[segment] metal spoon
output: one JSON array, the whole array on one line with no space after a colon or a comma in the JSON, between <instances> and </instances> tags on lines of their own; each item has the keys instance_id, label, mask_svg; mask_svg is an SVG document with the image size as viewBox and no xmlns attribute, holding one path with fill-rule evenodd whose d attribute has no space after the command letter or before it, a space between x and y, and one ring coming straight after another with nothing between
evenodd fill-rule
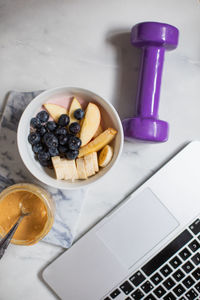
<instances>
[{"instance_id":1,"label":"metal spoon","mask_svg":"<svg viewBox=\"0 0 200 300\"><path fill-rule=\"evenodd\" d=\"M11 240L18 227L20 223L23 219L24 217L29 215L31 213L27 213L23 212L23 208L22 208L20 217L19 217L17 221L9 231L0 241L0 259L1 259L5 252L5 251L10 243Z\"/></svg>"}]
</instances>

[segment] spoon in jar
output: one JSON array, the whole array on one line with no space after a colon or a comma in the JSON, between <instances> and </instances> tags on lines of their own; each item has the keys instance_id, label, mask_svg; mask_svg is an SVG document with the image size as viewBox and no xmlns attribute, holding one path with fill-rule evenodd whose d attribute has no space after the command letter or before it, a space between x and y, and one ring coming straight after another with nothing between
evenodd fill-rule
<instances>
[{"instance_id":1,"label":"spoon in jar","mask_svg":"<svg viewBox=\"0 0 200 300\"><path fill-rule=\"evenodd\" d=\"M0 241L0 259L1 259L5 252L5 251L10 243L11 240L19 225L23 219L25 217L29 215L31 213L23 211L23 206L21 209L21 214L18 219L17 221L12 227L9 231Z\"/></svg>"}]
</instances>

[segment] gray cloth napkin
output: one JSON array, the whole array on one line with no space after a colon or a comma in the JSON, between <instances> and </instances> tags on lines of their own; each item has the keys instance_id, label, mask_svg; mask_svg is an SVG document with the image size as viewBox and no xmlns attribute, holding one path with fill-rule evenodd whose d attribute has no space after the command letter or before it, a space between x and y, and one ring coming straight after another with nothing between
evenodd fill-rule
<instances>
[{"instance_id":1,"label":"gray cloth napkin","mask_svg":"<svg viewBox=\"0 0 200 300\"><path fill-rule=\"evenodd\" d=\"M51 194L55 202L56 208L55 222L51 230L43 240L43 241L67 248L70 247L73 241L78 221L85 196L87 191L84 189L80 189L76 191L68 191L50 188L41 183L31 175L24 165L18 153L16 137L17 126L22 113L31 100L41 93L41 91L31 92L17 92L13 91L8 94L6 105L1 118L0 131L0 192L5 188L13 184L21 182L27 182L37 184L48 190Z\"/></svg>"}]
</instances>

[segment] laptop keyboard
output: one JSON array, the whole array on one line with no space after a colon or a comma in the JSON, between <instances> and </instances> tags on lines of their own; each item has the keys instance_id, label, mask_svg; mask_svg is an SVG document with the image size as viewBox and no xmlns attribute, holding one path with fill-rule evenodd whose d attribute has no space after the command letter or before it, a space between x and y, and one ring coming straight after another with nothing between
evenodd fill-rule
<instances>
[{"instance_id":1,"label":"laptop keyboard","mask_svg":"<svg viewBox=\"0 0 200 300\"><path fill-rule=\"evenodd\" d=\"M131 276L121 283L108 294L103 300L113 300L111 299L120 300L141 300L139 299L148 300L154 300L158 299L165 300L193 300L200 299L200 219L196 219L190 226L184 230L171 242L155 256Z\"/></svg>"}]
</instances>

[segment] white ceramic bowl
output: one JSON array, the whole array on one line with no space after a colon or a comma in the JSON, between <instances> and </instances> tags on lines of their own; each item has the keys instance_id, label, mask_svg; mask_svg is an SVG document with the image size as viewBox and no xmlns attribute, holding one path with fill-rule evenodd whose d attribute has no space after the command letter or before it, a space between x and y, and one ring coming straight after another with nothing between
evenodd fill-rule
<instances>
[{"instance_id":1,"label":"white ceramic bowl","mask_svg":"<svg viewBox=\"0 0 200 300\"><path fill-rule=\"evenodd\" d=\"M52 187L62 189L76 189L90 185L94 183L103 177L110 171L117 162L119 158L122 151L124 137L123 136L123 131L120 119L115 109L111 104L107 102L102 98L94 93L84 89L72 87L61 87L45 91L31 101L24 111L21 117L18 127L17 136L17 140L19 152L22 160L27 168L32 174L35 177L40 181ZM30 122L31 118L37 114L43 104L52 99L61 96L76 96L81 98L87 101L87 102L91 101L98 104L101 110L102 115L105 122L105 127L111 127L115 128L118 132L116 137L113 142L114 154L112 160L108 166L102 169L95 175L91 177L86 180L77 180L73 182L55 179L54 171L47 168L43 168L35 159L32 150L31 146L28 141L28 137L30 130Z\"/></svg>"}]
</instances>

